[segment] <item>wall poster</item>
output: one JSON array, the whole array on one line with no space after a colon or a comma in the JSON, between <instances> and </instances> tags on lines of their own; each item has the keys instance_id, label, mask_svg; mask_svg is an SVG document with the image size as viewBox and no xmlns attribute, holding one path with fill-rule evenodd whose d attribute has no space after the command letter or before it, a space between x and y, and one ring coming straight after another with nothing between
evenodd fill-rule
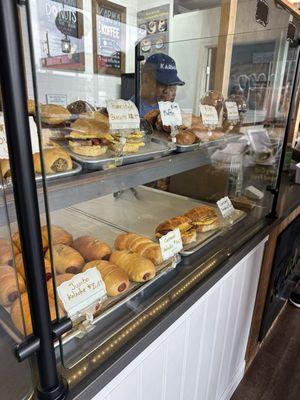
<instances>
[{"instance_id":1,"label":"wall poster","mask_svg":"<svg viewBox=\"0 0 300 400\"><path fill-rule=\"evenodd\" d=\"M82 9L82 0L38 0L39 29L40 39L41 55L40 59L41 67L51 69L70 70L85 71L84 42L83 16Z\"/></svg>"},{"instance_id":2,"label":"wall poster","mask_svg":"<svg viewBox=\"0 0 300 400\"><path fill-rule=\"evenodd\" d=\"M141 41L141 54L148 58L151 54L158 53L163 53L168 54L169 50L169 28L170 6L169 4L164 5L141 11L137 13L139 32L139 37Z\"/></svg>"},{"instance_id":3,"label":"wall poster","mask_svg":"<svg viewBox=\"0 0 300 400\"><path fill-rule=\"evenodd\" d=\"M93 27L94 35L93 39L94 53L94 71L95 73L119 76L125 72L125 57L126 35L126 8L105 0L93 0Z\"/></svg>"}]
</instances>

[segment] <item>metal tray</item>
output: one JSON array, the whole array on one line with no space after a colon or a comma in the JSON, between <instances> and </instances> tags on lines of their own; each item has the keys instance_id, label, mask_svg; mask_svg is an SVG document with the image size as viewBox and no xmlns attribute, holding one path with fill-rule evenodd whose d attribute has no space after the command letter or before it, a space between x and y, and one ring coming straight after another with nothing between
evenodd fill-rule
<instances>
[{"instance_id":1,"label":"metal tray","mask_svg":"<svg viewBox=\"0 0 300 400\"><path fill-rule=\"evenodd\" d=\"M223 218L216 205L199 201L194 199L158 190L144 186L140 186L137 188L124 191L106 196L76 205L73 209L97 219L119 229L132 232L154 238L154 233L157 226L162 222L177 215L181 215L185 213L189 210L202 204L208 205L215 208L219 216L220 224L220 228L213 231L197 234L197 241L185 246L180 254L186 256L193 254L202 247L241 220L246 217L246 213L238 210L230 221Z\"/></svg>"},{"instance_id":2,"label":"metal tray","mask_svg":"<svg viewBox=\"0 0 300 400\"><path fill-rule=\"evenodd\" d=\"M90 157L78 155L74 153L66 146L65 147L66 150L72 158L81 164L84 170L92 170L107 169L120 166L149 160L166 156L173 152L177 148L171 143L168 144L163 141L159 140L152 140L144 146L138 153L127 154L122 157L117 157L113 151L109 150L103 156L97 157Z\"/></svg>"},{"instance_id":3,"label":"metal tray","mask_svg":"<svg viewBox=\"0 0 300 400\"><path fill-rule=\"evenodd\" d=\"M74 238L84 235L90 235L104 241L113 248L116 237L124 231L82 213L76 212L69 207L63 210L51 212L51 223L56 224L61 226L72 234ZM180 261L180 256L169 260L156 267L157 274L153 279L145 283L139 283L131 282L128 290L119 296L115 297L109 297L102 303L101 307L91 324L96 324L107 315L115 310L119 307L139 294L147 287L156 282L169 271L177 266ZM16 343L22 342L22 336L12 322L10 316L10 308L6 307L0 306L0 324ZM76 327L63 337L63 343L67 343L75 337L80 337L82 330ZM16 223L12 225L13 231L17 229ZM41 223L45 223L44 217ZM82 322L82 319L74 323ZM55 346L58 346L58 342L56 342Z\"/></svg>"},{"instance_id":4,"label":"metal tray","mask_svg":"<svg viewBox=\"0 0 300 400\"><path fill-rule=\"evenodd\" d=\"M47 174L46 176L46 180L48 181L63 178L73 176L79 174L82 170L82 168L80 164L75 161L73 161L73 166L72 170L63 172L59 172L51 174ZM43 178L43 176L39 174L36 174L36 182L41 182ZM8 187L12 186L12 182L10 178L5 180L7 181L5 182Z\"/></svg>"}]
</instances>

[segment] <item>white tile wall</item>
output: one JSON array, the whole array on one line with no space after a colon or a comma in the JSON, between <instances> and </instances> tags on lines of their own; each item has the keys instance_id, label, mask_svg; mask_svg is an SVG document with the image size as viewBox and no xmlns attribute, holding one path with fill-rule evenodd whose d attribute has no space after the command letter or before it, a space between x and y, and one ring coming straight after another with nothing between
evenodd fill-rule
<instances>
[{"instance_id":1,"label":"white tile wall","mask_svg":"<svg viewBox=\"0 0 300 400\"><path fill-rule=\"evenodd\" d=\"M242 378L245 364L244 360L256 294L264 246L266 239L242 260L207 293L154 342L99 393L92 400L229 400L236 387Z\"/></svg>"}]
</instances>

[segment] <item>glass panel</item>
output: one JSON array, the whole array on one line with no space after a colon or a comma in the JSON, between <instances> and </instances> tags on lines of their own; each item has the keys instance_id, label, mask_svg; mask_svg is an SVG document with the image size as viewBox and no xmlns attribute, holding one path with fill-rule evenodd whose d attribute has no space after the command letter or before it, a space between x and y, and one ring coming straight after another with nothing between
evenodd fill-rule
<instances>
[{"instance_id":1,"label":"glass panel","mask_svg":"<svg viewBox=\"0 0 300 400\"><path fill-rule=\"evenodd\" d=\"M26 286L20 251L19 247L11 240L11 233L8 218L13 212L12 186L8 183L7 166L8 161L3 158L0 163L0 357L2 361L0 368L0 376L1 396L6 399L28 399L32 397L33 389L30 361L19 363L14 355L14 347L23 340L24 323L26 320L26 327L30 322L30 315L28 305L26 299ZM5 136L3 122L3 113L0 112L0 132L2 140ZM10 205L9 210L7 207L7 198L10 198ZM3 144L1 144L1 150L3 150ZM2 157L5 155L1 153ZM18 379L16 383L16 376Z\"/></svg>"},{"instance_id":2,"label":"glass panel","mask_svg":"<svg viewBox=\"0 0 300 400\"><path fill-rule=\"evenodd\" d=\"M29 99L34 99L37 109L31 108L29 113L34 115L42 142L41 159L35 154L36 173L44 176L44 183L47 189L46 213L42 217L42 223L48 226L50 240L45 243L45 258L51 262L54 276L48 283L50 298L55 297L55 287L60 287L57 305L62 315L69 312L74 322L73 332L65 335L61 344L65 374L71 384L75 384L176 300L183 293L224 260L264 226L265 218L272 209L273 196L269 190L276 182L292 89L297 51L286 38L290 15L272 3L267 28L255 22L255 1L239 1L234 34L219 36L222 31L221 8L217 7L174 15L173 2L150 8L145 1L108 2L104 1L30 0L32 35L35 62L32 76L29 62L27 67L28 77L38 84L36 93L32 84L28 84ZM100 272L107 294L102 300L78 302L82 294L79 274L93 268ZM163 261L158 239L179 227L183 248L180 253ZM110 103L122 99L130 99L138 104L140 119L135 127L128 127L128 120L135 120L133 108L117 129L113 123L121 118L120 110L114 114L111 109L120 109L120 102ZM158 110L158 101L178 103L183 120L170 128ZM227 216L225 208L219 209L216 202L228 196L236 209ZM28 60L28 37L24 35L24 45ZM162 301L158 308L153 307L156 301Z\"/></svg>"}]
</instances>

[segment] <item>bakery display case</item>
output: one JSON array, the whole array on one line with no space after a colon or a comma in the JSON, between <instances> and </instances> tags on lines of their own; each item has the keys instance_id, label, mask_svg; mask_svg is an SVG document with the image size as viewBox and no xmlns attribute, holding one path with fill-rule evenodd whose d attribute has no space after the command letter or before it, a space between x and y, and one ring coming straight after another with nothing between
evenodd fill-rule
<instances>
[{"instance_id":1,"label":"bakery display case","mask_svg":"<svg viewBox=\"0 0 300 400\"><path fill-rule=\"evenodd\" d=\"M268 218L274 218L288 131L291 117L299 55L297 22L293 21L294 35L287 37L291 16L285 9L270 4L268 27L255 20L256 2L241 1L237 9L234 33L222 34L220 7L215 8L212 15L217 24L213 31L171 32L167 39L164 20L139 25L136 18L146 4L127 0L125 7L106 1L57 1L31 0L18 8L22 37L22 53L26 75L26 103L15 99L2 80L4 112L9 152L1 161L3 196L0 219L1 235L6 229L6 240L1 244L17 250L14 257L0 261L13 277L17 289L11 294L1 290L2 280L0 275L0 323L8 339L23 346L36 346L39 308L35 303L35 288L50 310L46 324L55 333L48 344L48 351L54 345L53 362L71 390L128 346L154 323L265 226ZM27 133L15 133L27 152L26 165L19 164L12 134L12 122L7 115L9 102L24 109L23 121L19 121ZM35 252L31 249L33 238L22 226L30 215L35 215L34 234L38 236ZM28 205L33 204L32 214L23 217L21 200L14 202L26 190ZM134 81L134 90L122 99L124 75ZM247 12L253 15L253 21L245 23ZM35 267L28 266L36 254ZM177 16L169 17L174 26Z\"/></svg>"}]
</instances>

